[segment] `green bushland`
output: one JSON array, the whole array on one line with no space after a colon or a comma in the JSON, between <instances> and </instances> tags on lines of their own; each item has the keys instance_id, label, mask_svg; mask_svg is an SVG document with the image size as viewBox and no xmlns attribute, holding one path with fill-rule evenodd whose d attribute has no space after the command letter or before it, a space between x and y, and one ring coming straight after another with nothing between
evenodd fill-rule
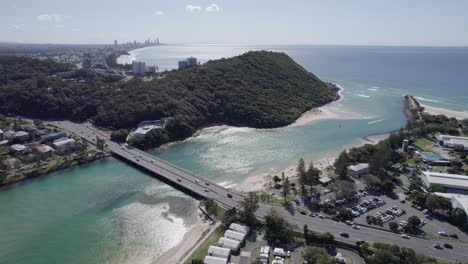
<instances>
[{"instance_id":1,"label":"green bushland","mask_svg":"<svg viewBox=\"0 0 468 264\"><path fill-rule=\"evenodd\" d=\"M0 57L0 112L10 114L42 118L65 118L77 121L82 121L92 117L97 125L115 128L130 128L136 126L140 121L172 117L163 132L154 134L154 139L147 138L148 144L137 142L140 146L153 147L166 142L185 138L193 133L196 128L212 123L222 122L232 125L243 125L259 128L269 128L283 126L289 124L309 109L323 105L336 99L338 88L322 81L295 62L285 54L265 51L255 51L231 58L210 61L204 64L186 69L166 72L150 81L144 81L138 77L126 82L119 82L99 78L92 72L83 69L75 72L73 81L52 76L57 72L70 70L71 66L50 61L16 57Z\"/></svg>"}]
</instances>

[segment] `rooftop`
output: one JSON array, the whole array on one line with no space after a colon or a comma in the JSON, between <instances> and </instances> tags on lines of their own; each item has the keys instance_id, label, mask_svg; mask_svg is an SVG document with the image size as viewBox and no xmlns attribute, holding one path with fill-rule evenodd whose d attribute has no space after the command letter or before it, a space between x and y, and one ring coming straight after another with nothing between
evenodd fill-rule
<instances>
[{"instance_id":1,"label":"rooftop","mask_svg":"<svg viewBox=\"0 0 468 264\"><path fill-rule=\"evenodd\" d=\"M367 163L361 163L359 164L350 166L347 168L354 171L358 171L363 169L367 169L369 166L369 164Z\"/></svg>"},{"instance_id":2,"label":"rooftop","mask_svg":"<svg viewBox=\"0 0 468 264\"><path fill-rule=\"evenodd\" d=\"M468 176L464 175L450 174L446 173L430 172L423 172L428 181L432 184L450 187L455 188L464 188L468 189Z\"/></svg>"}]
</instances>

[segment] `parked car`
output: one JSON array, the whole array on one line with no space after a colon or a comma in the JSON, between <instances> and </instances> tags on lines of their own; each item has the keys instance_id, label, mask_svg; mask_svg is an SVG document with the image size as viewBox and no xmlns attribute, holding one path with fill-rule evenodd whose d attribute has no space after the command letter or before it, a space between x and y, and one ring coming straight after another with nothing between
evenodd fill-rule
<instances>
[{"instance_id":1,"label":"parked car","mask_svg":"<svg viewBox=\"0 0 468 264\"><path fill-rule=\"evenodd\" d=\"M449 236L453 238L458 239L458 235L456 234L450 234Z\"/></svg>"},{"instance_id":2,"label":"parked car","mask_svg":"<svg viewBox=\"0 0 468 264\"><path fill-rule=\"evenodd\" d=\"M449 236L446 232L442 231L441 231L437 233L439 234L437 235L448 237Z\"/></svg>"},{"instance_id":3,"label":"parked car","mask_svg":"<svg viewBox=\"0 0 468 264\"><path fill-rule=\"evenodd\" d=\"M410 239L410 236L406 234L402 234L401 237L405 239Z\"/></svg>"},{"instance_id":4,"label":"parked car","mask_svg":"<svg viewBox=\"0 0 468 264\"><path fill-rule=\"evenodd\" d=\"M448 243L444 243L444 247L448 249L453 249L453 246L452 245Z\"/></svg>"},{"instance_id":5,"label":"parked car","mask_svg":"<svg viewBox=\"0 0 468 264\"><path fill-rule=\"evenodd\" d=\"M353 222L352 222L348 220L346 222L347 225L353 225Z\"/></svg>"},{"instance_id":6,"label":"parked car","mask_svg":"<svg viewBox=\"0 0 468 264\"><path fill-rule=\"evenodd\" d=\"M355 229L359 230L361 228L359 226L354 224L353 226L352 224L352 228Z\"/></svg>"},{"instance_id":7,"label":"parked car","mask_svg":"<svg viewBox=\"0 0 468 264\"><path fill-rule=\"evenodd\" d=\"M340 232L340 236L347 238L349 238L349 234L345 232Z\"/></svg>"},{"instance_id":8,"label":"parked car","mask_svg":"<svg viewBox=\"0 0 468 264\"><path fill-rule=\"evenodd\" d=\"M433 244L433 247L437 249L442 249L441 245L439 244Z\"/></svg>"}]
</instances>

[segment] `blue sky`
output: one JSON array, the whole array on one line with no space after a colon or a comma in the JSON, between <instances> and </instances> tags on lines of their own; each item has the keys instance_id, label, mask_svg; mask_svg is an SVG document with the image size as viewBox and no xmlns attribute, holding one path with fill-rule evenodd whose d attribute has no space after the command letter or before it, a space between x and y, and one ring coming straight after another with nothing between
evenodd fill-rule
<instances>
[{"instance_id":1,"label":"blue sky","mask_svg":"<svg viewBox=\"0 0 468 264\"><path fill-rule=\"evenodd\" d=\"M114 39L125 41L142 40L149 37L159 37L162 42L171 43L225 43L248 44L330 44L353 45L407 45L430 46L468 46L468 0L274 0L188 0L184 1L176 0L1 0L0 17L0 41L9 41L43 43L113 43Z\"/></svg>"}]
</instances>

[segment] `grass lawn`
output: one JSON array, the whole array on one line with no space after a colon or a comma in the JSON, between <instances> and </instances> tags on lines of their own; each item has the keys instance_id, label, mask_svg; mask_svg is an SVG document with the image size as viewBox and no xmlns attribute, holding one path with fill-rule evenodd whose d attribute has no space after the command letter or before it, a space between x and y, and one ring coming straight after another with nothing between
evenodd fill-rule
<instances>
[{"instance_id":1,"label":"grass lawn","mask_svg":"<svg viewBox=\"0 0 468 264\"><path fill-rule=\"evenodd\" d=\"M418 138L414 144L414 145L418 150L425 151L432 151L432 149L433 141L427 138Z\"/></svg>"},{"instance_id":2,"label":"grass lawn","mask_svg":"<svg viewBox=\"0 0 468 264\"><path fill-rule=\"evenodd\" d=\"M218 227L215 232L213 232L207 240L193 253L185 264L190 264L193 259L197 259L204 260L204 259L208 253L208 249L211 245L215 245L219 239L219 238L223 236L224 232L222 228Z\"/></svg>"}]
</instances>

